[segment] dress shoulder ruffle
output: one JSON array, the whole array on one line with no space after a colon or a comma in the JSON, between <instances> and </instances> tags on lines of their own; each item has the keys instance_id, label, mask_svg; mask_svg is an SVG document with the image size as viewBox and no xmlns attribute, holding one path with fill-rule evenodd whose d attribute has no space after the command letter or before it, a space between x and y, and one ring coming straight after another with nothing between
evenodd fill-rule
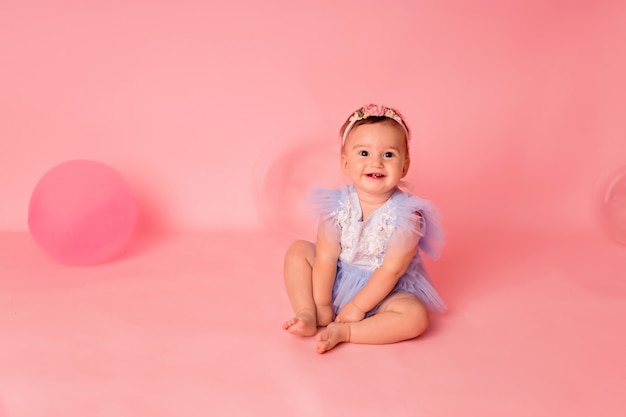
<instances>
[{"instance_id":1,"label":"dress shoulder ruffle","mask_svg":"<svg viewBox=\"0 0 626 417\"><path fill-rule=\"evenodd\" d=\"M445 233L441 224L439 213L430 201L421 198L401 191L397 198L397 237L401 238L405 235L416 233L420 235L419 248L427 255L432 258L437 259L440 255L442 247L445 241Z\"/></svg>"},{"instance_id":2,"label":"dress shoulder ruffle","mask_svg":"<svg viewBox=\"0 0 626 417\"><path fill-rule=\"evenodd\" d=\"M404 238L410 239L410 235L420 235L419 246L420 250L433 259L437 259L440 255L441 249L445 241L445 233L440 221L440 215L431 202L403 191L399 190L391 197L395 204L396 228L395 238L400 240ZM339 189L315 188L310 191L309 197L321 221L332 219L350 197L351 186L346 186Z\"/></svg>"},{"instance_id":3,"label":"dress shoulder ruffle","mask_svg":"<svg viewBox=\"0 0 626 417\"><path fill-rule=\"evenodd\" d=\"M316 213L320 218L320 220L327 220L333 216L341 207L341 201L344 201L348 193L347 187L344 187L340 189L314 188L309 192L309 198L314 207Z\"/></svg>"}]
</instances>

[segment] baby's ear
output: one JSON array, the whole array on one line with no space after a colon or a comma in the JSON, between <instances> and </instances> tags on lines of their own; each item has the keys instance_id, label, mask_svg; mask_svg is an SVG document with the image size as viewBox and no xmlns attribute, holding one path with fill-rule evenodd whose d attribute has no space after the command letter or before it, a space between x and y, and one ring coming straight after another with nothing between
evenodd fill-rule
<instances>
[{"instance_id":1,"label":"baby's ear","mask_svg":"<svg viewBox=\"0 0 626 417\"><path fill-rule=\"evenodd\" d=\"M410 158L407 157L404 164L402 172L402 178L404 178L407 174L409 170L410 164Z\"/></svg>"},{"instance_id":2,"label":"baby's ear","mask_svg":"<svg viewBox=\"0 0 626 417\"><path fill-rule=\"evenodd\" d=\"M347 170L348 161L346 156L344 152L342 150L341 157L341 166L342 172L346 175L348 175L348 168Z\"/></svg>"}]
</instances>

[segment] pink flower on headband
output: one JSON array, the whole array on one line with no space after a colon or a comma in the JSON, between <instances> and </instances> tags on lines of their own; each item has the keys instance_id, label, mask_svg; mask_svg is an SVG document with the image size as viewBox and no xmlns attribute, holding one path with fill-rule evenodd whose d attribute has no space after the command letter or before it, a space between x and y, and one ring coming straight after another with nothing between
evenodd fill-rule
<instances>
[{"instance_id":1,"label":"pink flower on headband","mask_svg":"<svg viewBox=\"0 0 626 417\"><path fill-rule=\"evenodd\" d=\"M355 112L349 119L349 123L344 131L342 139L342 143L344 143L349 132L357 121L366 119L369 117L387 117L397 122L405 130L407 141L409 138L409 132L401 117L392 109L382 105L372 104L368 104Z\"/></svg>"},{"instance_id":2,"label":"pink flower on headband","mask_svg":"<svg viewBox=\"0 0 626 417\"><path fill-rule=\"evenodd\" d=\"M392 119L404 126L403 122L399 115L392 109L386 107L382 105L372 104L363 107L358 110L348 119L352 122L357 122L355 121L366 119L373 116L378 117L387 117Z\"/></svg>"},{"instance_id":3,"label":"pink flower on headband","mask_svg":"<svg viewBox=\"0 0 626 417\"><path fill-rule=\"evenodd\" d=\"M370 104L362 108L362 111L369 116L384 116L386 111L385 107L381 105Z\"/></svg>"}]
</instances>

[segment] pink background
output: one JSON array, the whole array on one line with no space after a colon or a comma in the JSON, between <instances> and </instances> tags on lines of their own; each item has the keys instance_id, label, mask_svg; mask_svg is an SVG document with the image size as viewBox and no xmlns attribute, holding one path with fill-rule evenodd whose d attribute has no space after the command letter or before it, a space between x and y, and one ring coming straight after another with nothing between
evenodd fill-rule
<instances>
[{"instance_id":1,"label":"pink background","mask_svg":"<svg viewBox=\"0 0 626 417\"><path fill-rule=\"evenodd\" d=\"M0 402L0 416L162 416L247 415L622 416L624 410L626 285L624 247L605 238L594 211L602 184L626 165L626 4L621 1L320 1L307 3L291 1L22 1L0 3ZM418 194L434 201L442 212L449 240L441 260L431 265L434 281L450 308L421 339L388 346L342 345L327 355L315 355L311 341L284 335L279 326L291 313L280 279L285 241L296 236L312 237L313 223L304 196L309 186L340 184L337 130L352 110L367 102L381 102L401 109L413 131L411 179ZM119 260L92 268L73 268L57 264L40 252L28 234L27 213L30 195L39 178L54 165L75 158L95 159L113 167L127 178L140 202L139 238Z\"/></svg>"},{"instance_id":2,"label":"pink background","mask_svg":"<svg viewBox=\"0 0 626 417\"><path fill-rule=\"evenodd\" d=\"M590 210L594 189L604 172L626 164L626 77L626 8L620 1L511 1L375 2L366 0L301 4L287 1L245 1L223 2L196 1L4 2L0 10L0 75L0 230L26 230L26 207L35 182L51 167L67 159L86 158L102 161L122 172L135 188L143 208L143 229L256 228L273 217L260 208L280 209L276 200L267 201L265 173L277 167L297 184L308 183L338 166L334 145L339 126L354 108L372 100L401 108L415 132L413 175L418 192L438 202L450 226L484 227L485 221L534 227L593 227ZM319 172L298 172L313 156L324 159ZM333 147L332 152L310 155L311 144Z\"/></svg>"}]
</instances>

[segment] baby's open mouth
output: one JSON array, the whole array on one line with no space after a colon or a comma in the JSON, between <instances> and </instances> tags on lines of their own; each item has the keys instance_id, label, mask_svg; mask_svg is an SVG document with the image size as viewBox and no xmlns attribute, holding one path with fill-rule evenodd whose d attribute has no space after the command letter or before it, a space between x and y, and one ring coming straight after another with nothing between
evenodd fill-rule
<instances>
[{"instance_id":1,"label":"baby's open mouth","mask_svg":"<svg viewBox=\"0 0 626 417\"><path fill-rule=\"evenodd\" d=\"M383 178L384 176L383 174L377 173L370 173L365 175L371 178Z\"/></svg>"}]
</instances>

